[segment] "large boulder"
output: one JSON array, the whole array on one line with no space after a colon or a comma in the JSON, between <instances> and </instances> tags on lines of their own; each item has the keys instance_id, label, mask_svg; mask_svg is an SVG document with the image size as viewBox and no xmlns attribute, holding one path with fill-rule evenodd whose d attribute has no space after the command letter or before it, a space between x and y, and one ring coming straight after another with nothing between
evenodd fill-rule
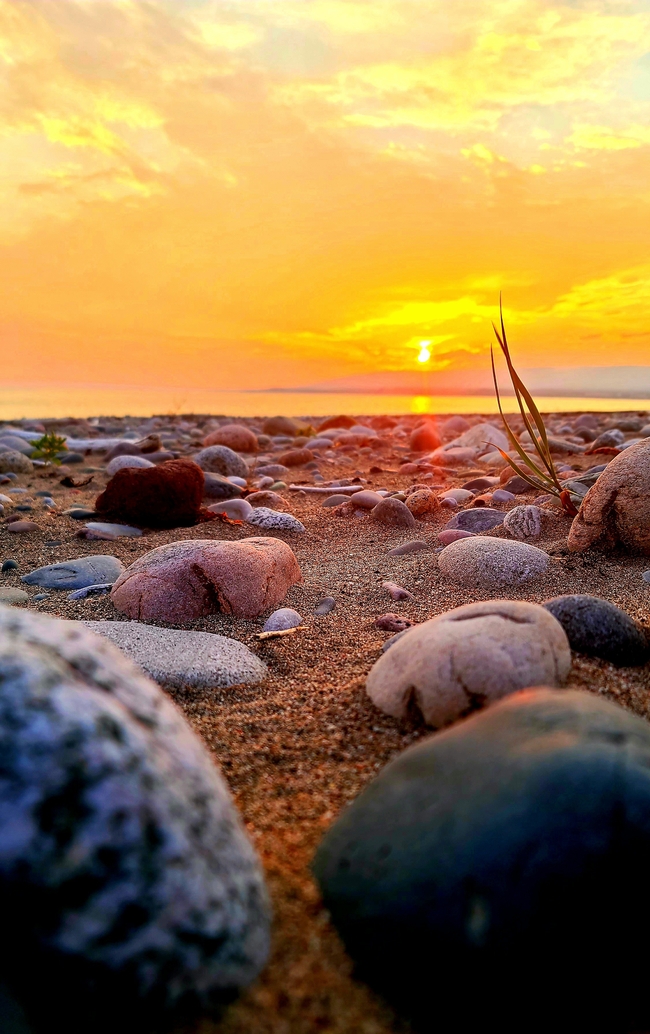
<instances>
[{"instance_id":1,"label":"large boulder","mask_svg":"<svg viewBox=\"0 0 650 1034\"><path fill-rule=\"evenodd\" d=\"M202 470L206 472L219 474L225 477L235 476L246 479L249 475L249 470L245 461L232 449L224 445L213 445L199 451L193 458Z\"/></svg>"},{"instance_id":2,"label":"large boulder","mask_svg":"<svg viewBox=\"0 0 650 1034\"><path fill-rule=\"evenodd\" d=\"M414 627L375 662L366 682L367 693L377 708L394 717L405 718L414 704L429 725L440 727L479 707L489 704L519 689L538 684L561 685L571 668L571 654L566 634L557 620L538 604L504 600L467 604Z\"/></svg>"},{"instance_id":3,"label":"large boulder","mask_svg":"<svg viewBox=\"0 0 650 1034\"><path fill-rule=\"evenodd\" d=\"M585 691L524 690L405 751L387 766L351 806L344 809L318 850L315 866L324 901L362 977L413 1019L419 1031L465 1032L492 1029L510 1032L641 1032L650 1028L647 976L650 954L646 946L650 912L647 877L650 866L650 725L613 704Z\"/></svg>"},{"instance_id":4,"label":"large boulder","mask_svg":"<svg viewBox=\"0 0 650 1034\"><path fill-rule=\"evenodd\" d=\"M224 425L209 433L203 440L203 446L208 447L214 445L223 445L236 452L245 453L256 453L259 447L256 435L247 427L235 424Z\"/></svg>"},{"instance_id":5,"label":"large boulder","mask_svg":"<svg viewBox=\"0 0 650 1034\"><path fill-rule=\"evenodd\" d=\"M112 589L111 597L116 609L132 619L150 621L184 622L218 612L252 618L281 602L291 585L301 580L301 572L294 554L290 547L280 539L267 537L253 537L241 541L185 540L157 547L136 560L118 580Z\"/></svg>"},{"instance_id":6,"label":"large boulder","mask_svg":"<svg viewBox=\"0 0 650 1034\"><path fill-rule=\"evenodd\" d=\"M620 546L631 552L650 556L650 439L645 439L613 458L583 500L578 514L574 519L568 538L569 550L582 551L591 547L604 551Z\"/></svg>"},{"instance_id":7,"label":"large boulder","mask_svg":"<svg viewBox=\"0 0 650 1034\"><path fill-rule=\"evenodd\" d=\"M170 700L115 647L78 624L0 606L0 754L3 763L0 784L0 898L3 920L2 981L39 1033L59 1029L81 1034L90 1028L101 1033L162 1030L195 1013L218 1014L220 1006L257 975L268 953L269 913L261 868L222 780L207 751Z\"/></svg>"},{"instance_id":8,"label":"large boulder","mask_svg":"<svg viewBox=\"0 0 650 1034\"><path fill-rule=\"evenodd\" d=\"M116 472L95 502L97 512L115 519L121 519L133 524L148 527L175 527L192 525L197 521L202 505L204 490L204 476L197 464L186 458L167 462L157 467L137 468L130 467L121 469Z\"/></svg>"}]
</instances>

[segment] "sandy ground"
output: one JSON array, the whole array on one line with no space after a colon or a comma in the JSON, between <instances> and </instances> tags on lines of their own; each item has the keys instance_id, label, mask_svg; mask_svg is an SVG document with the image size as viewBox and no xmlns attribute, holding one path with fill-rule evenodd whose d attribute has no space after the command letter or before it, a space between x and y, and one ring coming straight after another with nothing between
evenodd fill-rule
<instances>
[{"instance_id":1,"label":"sandy ground","mask_svg":"<svg viewBox=\"0 0 650 1034\"><path fill-rule=\"evenodd\" d=\"M260 686L217 691L180 691L172 694L221 767L264 864L274 908L272 959L260 978L228 1011L217 1029L223 1034L313 1034L322 1030L344 1034L396 1034L410 1029L352 975L352 965L322 907L308 865L326 828L387 761L430 730L418 723L396 721L379 713L365 696L364 680L389 633L377 631L372 622L380 613L397 612L418 622L473 600L503 597L503 592L472 591L449 584L437 570L435 537L451 515L446 509L419 523L417 531L388 530L367 517L342 519L322 507L321 500L285 491L288 508L307 525L304 535L279 535L293 547L305 580L291 589L285 602L303 614L307 628L283 639L258 641L264 618L248 621L217 615L178 627L227 634L245 643L268 663L270 675ZM562 593L585 592L610 600L647 625L649 585L640 578L650 560L621 554L569 554L565 545L571 519L557 515L537 543L554 557L548 576L507 596L537 602ZM239 539L259 534L256 528L212 523L186 529L148 533L142 539L92 542L75 538L81 524L59 514L43 514L38 508L26 517L37 521L40 531L16 536L0 525L0 557L17 559L21 570L2 577L1 585L20 585L19 575L42 565L97 553L113 553L127 565L152 547L185 538ZM650 717L650 667L618 669L606 663L575 656L569 684L604 695L643 717ZM39 612L70 618L121 620L107 596L70 603L62 593L28 606ZM79 492L59 486L60 474L21 476L15 484L37 491L51 487L59 507L90 504L107 479L95 471L93 484ZM369 459L354 457L370 487L403 488L417 480L412 474L368 473ZM388 557L391 548L416 537L430 542L431 550L399 557ZM380 584L388 579L413 592L416 602L394 603ZM320 464L326 478L353 477L356 465ZM337 608L327 617L313 617L313 608L325 594L336 597ZM475 466L434 482L451 488L465 483ZM599 458L581 456L575 464L585 470ZM389 454L379 462L394 471L398 460ZM209 1034L218 1027L206 1020L196 1030ZM84 476L84 468L76 467L74 477ZM531 501L535 493L516 500ZM303 471L295 477L311 480Z\"/></svg>"}]
</instances>

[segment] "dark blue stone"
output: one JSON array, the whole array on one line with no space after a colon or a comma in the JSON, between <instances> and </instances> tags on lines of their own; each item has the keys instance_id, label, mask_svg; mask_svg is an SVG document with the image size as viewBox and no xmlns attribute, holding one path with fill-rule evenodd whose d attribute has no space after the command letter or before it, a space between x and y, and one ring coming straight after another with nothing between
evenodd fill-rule
<instances>
[{"instance_id":1,"label":"dark blue stone","mask_svg":"<svg viewBox=\"0 0 650 1034\"><path fill-rule=\"evenodd\" d=\"M547 601L543 605L563 626L572 649L580 653L601 658L619 666L638 666L644 664L648 657L648 642L644 632L627 613L608 601L594 596L578 594L559 596Z\"/></svg>"},{"instance_id":2,"label":"dark blue stone","mask_svg":"<svg viewBox=\"0 0 650 1034\"><path fill-rule=\"evenodd\" d=\"M505 514L501 511L487 507L477 507L461 511L453 516L445 527L451 529L458 529L478 533L490 530L495 527L502 524Z\"/></svg>"}]
</instances>

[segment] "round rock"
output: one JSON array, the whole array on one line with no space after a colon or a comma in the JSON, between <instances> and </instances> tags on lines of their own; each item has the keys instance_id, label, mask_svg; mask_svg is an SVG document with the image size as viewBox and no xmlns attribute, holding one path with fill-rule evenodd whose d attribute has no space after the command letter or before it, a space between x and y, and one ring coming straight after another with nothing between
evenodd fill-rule
<instances>
[{"instance_id":1,"label":"round rock","mask_svg":"<svg viewBox=\"0 0 650 1034\"><path fill-rule=\"evenodd\" d=\"M568 538L569 550L582 551L591 547L607 551L619 545L632 552L650 556L650 439L644 439L612 459L583 500L578 514L574 519Z\"/></svg>"},{"instance_id":2,"label":"round rock","mask_svg":"<svg viewBox=\"0 0 650 1034\"><path fill-rule=\"evenodd\" d=\"M299 533L305 532L305 526L294 516L288 513L275 511L266 507L260 506L252 509L246 519L247 523L265 530L272 530Z\"/></svg>"},{"instance_id":3,"label":"round rock","mask_svg":"<svg viewBox=\"0 0 650 1034\"><path fill-rule=\"evenodd\" d=\"M261 868L224 783L205 747L167 696L110 643L79 625L11 608L0 608L0 665L2 669L0 747L3 763L0 803L4 833L0 858L4 934L12 948L3 959L3 982L39 1030L87 1031L89 1015L99 1031L165 1028L186 1015L212 1013L257 975L268 957L269 913ZM38 994L34 993L34 965L38 965Z\"/></svg>"},{"instance_id":4,"label":"round rock","mask_svg":"<svg viewBox=\"0 0 650 1034\"><path fill-rule=\"evenodd\" d=\"M139 558L115 583L111 595L115 608L132 619L180 623L218 612L244 617L255 617L282 601L291 585L301 580L301 571L291 548L280 539L269 537L255 537L240 541L186 540L160 546Z\"/></svg>"},{"instance_id":5,"label":"round rock","mask_svg":"<svg viewBox=\"0 0 650 1034\"><path fill-rule=\"evenodd\" d=\"M550 562L548 554L534 546L521 542L490 538L477 535L454 542L444 548L438 557L439 569L448 577L459 584L471 587L494 587L519 585L542 576L546 571Z\"/></svg>"},{"instance_id":6,"label":"round rock","mask_svg":"<svg viewBox=\"0 0 650 1034\"><path fill-rule=\"evenodd\" d=\"M274 631L285 630L296 627L302 624L302 617L298 612L290 608L282 608L275 611L266 621L263 627L263 631Z\"/></svg>"},{"instance_id":7,"label":"round rock","mask_svg":"<svg viewBox=\"0 0 650 1034\"><path fill-rule=\"evenodd\" d=\"M13 587L0 587L0 603L10 605L24 603L29 600L29 594L23 590Z\"/></svg>"},{"instance_id":8,"label":"round rock","mask_svg":"<svg viewBox=\"0 0 650 1034\"><path fill-rule=\"evenodd\" d=\"M224 636L209 633L161 628L132 621L88 621L83 623L88 629L109 639L161 686L176 688L187 686L198 689L225 688L239 684L257 684L267 675L266 665L242 643Z\"/></svg>"},{"instance_id":9,"label":"round rock","mask_svg":"<svg viewBox=\"0 0 650 1034\"><path fill-rule=\"evenodd\" d=\"M532 603L498 600L465 605L420 624L375 663L368 676L366 687L369 696L380 710L397 718L404 718L414 704L430 726L439 727L455 720L469 711L493 702L517 690L542 683L559 686L567 677L571 664L569 643L562 627L543 607Z\"/></svg>"},{"instance_id":10,"label":"round rock","mask_svg":"<svg viewBox=\"0 0 650 1034\"><path fill-rule=\"evenodd\" d=\"M644 664L648 658L648 642L645 633L627 613L609 601L589 595L576 594L556 597L544 603L544 607L562 624L572 649L580 653L601 658L619 666L636 666Z\"/></svg>"},{"instance_id":11,"label":"round rock","mask_svg":"<svg viewBox=\"0 0 650 1034\"><path fill-rule=\"evenodd\" d=\"M121 469L130 467L137 468L146 468L154 466L152 462L141 455L119 455L112 459L106 466L106 473L111 477Z\"/></svg>"},{"instance_id":12,"label":"round rock","mask_svg":"<svg viewBox=\"0 0 650 1034\"><path fill-rule=\"evenodd\" d=\"M246 497L246 500L252 508L261 507L265 507L272 510L284 510L286 504L283 498L277 492L266 490L262 490L252 493Z\"/></svg>"},{"instance_id":13,"label":"round rock","mask_svg":"<svg viewBox=\"0 0 650 1034\"><path fill-rule=\"evenodd\" d=\"M203 446L223 445L234 451L244 453L256 453L259 447L256 435L247 427L235 424L224 425L208 434L203 441Z\"/></svg>"},{"instance_id":14,"label":"round rock","mask_svg":"<svg viewBox=\"0 0 650 1034\"><path fill-rule=\"evenodd\" d=\"M231 519L246 521L253 508L247 499L232 499L212 504L208 508L211 512L224 514Z\"/></svg>"},{"instance_id":15,"label":"round rock","mask_svg":"<svg viewBox=\"0 0 650 1034\"><path fill-rule=\"evenodd\" d=\"M242 489L222 475L211 472L204 472L204 478L203 497L209 499L228 499L241 497L242 493Z\"/></svg>"},{"instance_id":16,"label":"round rock","mask_svg":"<svg viewBox=\"0 0 650 1034\"><path fill-rule=\"evenodd\" d=\"M542 527L542 512L538 506L532 505L518 505L504 515L503 524L508 533L518 540L523 540L531 538L537 538L541 535Z\"/></svg>"},{"instance_id":17,"label":"round rock","mask_svg":"<svg viewBox=\"0 0 650 1034\"><path fill-rule=\"evenodd\" d=\"M114 583L125 571L125 565L115 557L99 554L80 558L39 568L23 576L20 581L29 585L36 585L50 589L72 590L98 584Z\"/></svg>"},{"instance_id":18,"label":"round rock","mask_svg":"<svg viewBox=\"0 0 650 1034\"><path fill-rule=\"evenodd\" d=\"M314 866L326 907L361 975L412 1020L417 1030L475 1031L493 1028L503 1032L640 1031L650 1028L645 937L650 918L646 876L650 865L650 725L592 693L539 689L520 692L403 752L341 813L318 850ZM431 975L441 990L432 1020Z\"/></svg>"},{"instance_id":19,"label":"round rock","mask_svg":"<svg viewBox=\"0 0 650 1034\"><path fill-rule=\"evenodd\" d=\"M438 510L440 506L438 499L434 492L428 489L420 489L409 494L405 501L405 505L414 516L418 517L432 514Z\"/></svg>"},{"instance_id":20,"label":"round rock","mask_svg":"<svg viewBox=\"0 0 650 1034\"><path fill-rule=\"evenodd\" d=\"M462 511L453 516L445 527L451 530L457 529L477 533L485 532L504 523L504 512L487 507L480 507Z\"/></svg>"},{"instance_id":21,"label":"round rock","mask_svg":"<svg viewBox=\"0 0 650 1034\"><path fill-rule=\"evenodd\" d=\"M249 470L247 464L236 452L224 445L214 445L203 449L192 458L204 472L220 474L225 477L234 476L245 478L249 477Z\"/></svg>"},{"instance_id":22,"label":"round rock","mask_svg":"<svg viewBox=\"0 0 650 1034\"><path fill-rule=\"evenodd\" d=\"M390 527L405 528L415 528L418 524L405 503L393 498L385 498L371 510L371 517L380 524Z\"/></svg>"},{"instance_id":23,"label":"round rock","mask_svg":"<svg viewBox=\"0 0 650 1034\"><path fill-rule=\"evenodd\" d=\"M29 458L20 452L13 450L0 452L0 473L6 473L25 474L32 473L34 469L33 464Z\"/></svg>"}]
</instances>

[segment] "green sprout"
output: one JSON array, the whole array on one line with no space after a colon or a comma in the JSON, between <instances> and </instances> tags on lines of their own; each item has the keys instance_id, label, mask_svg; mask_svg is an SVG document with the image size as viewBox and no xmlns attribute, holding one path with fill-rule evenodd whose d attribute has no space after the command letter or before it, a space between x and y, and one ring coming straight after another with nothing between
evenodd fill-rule
<instances>
[{"instance_id":1,"label":"green sprout","mask_svg":"<svg viewBox=\"0 0 650 1034\"><path fill-rule=\"evenodd\" d=\"M571 516L575 516L577 511L569 492L560 482L551 453L545 426L540 413L530 393L517 373L511 359L504 322L502 304L500 298L500 331L494 323L493 329L505 360L523 421L534 447L536 459L530 456L523 448L508 423L503 411L496 373L493 348L491 345L491 362L494 385L499 410L508 439L524 466L520 465L502 450L498 449L502 456L519 476L536 489L554 495L560 502L565 512Z\"/></svg>"},{"instance_id":2,"label":"green sprout","mask_svg":"<svg viewBox=\"0 0 650 1034\"><path fill-rule=\"evenodd\" d=\"M39 439L32 443L35 451L31 454L33 458L44 460L49 463L60 464L59 454L65 451L66 447L66 439L52 432L44 435Z\"/></svg>"}]
</instances>

